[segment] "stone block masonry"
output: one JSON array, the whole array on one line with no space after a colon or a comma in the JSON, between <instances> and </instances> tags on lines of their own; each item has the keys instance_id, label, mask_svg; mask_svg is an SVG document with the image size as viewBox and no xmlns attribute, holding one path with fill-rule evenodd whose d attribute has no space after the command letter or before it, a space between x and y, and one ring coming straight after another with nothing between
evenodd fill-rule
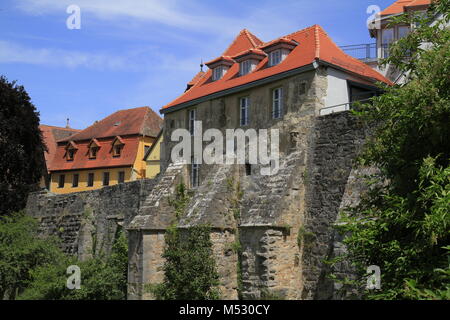
<instances>
[{"instance_id":1,"label":"stone block masonry","mask_svg":"<svg viewBox=\"0 0 450 320\"><path fill-rule=\"evenodd\" d=\"M325 278L329 270L322 261L345 249L334 231L333 226L342 207L357 202L365 187L358 179L357 171L353 170L355 159L367 135L367 130L348 111L317 117L311 116L311 112L300 118L287 114L284 130L287 134L279 172L272 176L261 176L257 165L252 166L252 175L246 175L245 165L212 165L202 172L202 185L190 191L190 198L183 212L178 212L171 204L178 184L188 181L188 166L184 164L168 164L165 169L156 179L136 181L93 191L61 195L46 193L32 193L28 200L26 211L39 220L43 234L59 235L63 241L64 250L83 259L95 252L109 252L118 226L122 226L128 231L129 259L128 299L152 299L145 285L160 283L164 276L162 272L165 230L176 221L180 229L200 224L210 224L213 250L220 279L220 290L224 299L256 299L263 298L302 299L334 299L336 286ZM344 266L340 273L347 273ZM313 102L311 108L318 108Z\"/></svg>"},{"instance_id":2,"label":"stone block masonry","mask_svg":"<svg viewBox=\"0 0 450 320\"><path fill-rule=\"evenodd\" d=\"M68 253L77 255L79 259L84 259L96 252L109 252L111 248L117 228L127 226L138 212L142 203L153 188L156 181L145 179L102 188L97 190L60 195L47 192L39 192L30 194L27 203L26 212L40 221L41 232L46 235L56 235L62 239L63 250Z\"/></svg>"}]
</instances>

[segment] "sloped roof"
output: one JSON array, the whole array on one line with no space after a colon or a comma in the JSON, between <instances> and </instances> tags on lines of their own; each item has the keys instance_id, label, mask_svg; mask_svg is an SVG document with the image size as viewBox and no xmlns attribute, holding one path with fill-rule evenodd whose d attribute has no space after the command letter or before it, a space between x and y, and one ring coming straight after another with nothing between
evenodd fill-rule
<instances>
[{"instance_id":1,"label":"sloped roof","mask_svg":"<svg viewBox=\"0 0 450 320\"><path fill-rule=\"evenodd\" d=\"M78 133L70 137L70 139L66 138L59 141L59 142L63 142L71 140L78 141L120 136L133 135L135 134L155 137L159 133L162 122L161 117L148 107L141 107L139 108L128 109L118 111L99 121Z\"/></svg>"},{"instance_id":2,"label":"sloped roof","mask_svg":"<svg viewBox=\"0 0 450 320\"><path fill-rule=\"evenodd\" d=\"M89 146L90 141L86 140L77 143L77 149L74 155L73 161L67 161L65 146L60 144L57 149L50 171L75 170L80 169L89 169L107 167L113 167L132 166L134 163L138 154L139 140L139 136L130 136L126 137L121 137L124 143L120 157L112 157L112 142L115 138L98 139L99 148L95 159L89 159Z\"/></svg>"},{"instance_id":3,"label":"sloped roof","mask_svg":"<svg viewBox=\"0 0 450 320\"><path fill-rule=\"evenodd\" d=\"M71 136L81 131L76 129L60 127L45 125L40 125L39 128L41 130L44 142L47 148L47 150L44 154L46 165L48 170L51 170L51 163L53 159L56 152L57 145L57 141Z\"/></svg>"},{"instance_id":4,"label":"sloped roof","mask_svg":"<svg viewBox=\"0 0 450 320\"><path fill-rule=\"evenodd\" d=\"M398 14L405 12L406 8L418 6L423 6L430 5L432 1L428 0L397 0L392 4L384 10L380 12L380 15L383 16L389 15Z\"/></svg>"},{"instance_id":5,"label":"sloped roof","mask_svg":"<svg viewBox=\"0 0 450 320\"><path fill-rule=\"evenodd\" d=\"M371 80L376 81L380 81L391 84L392 82L376 71L361 61L346 54L337 46L319 25L315 25L280 38L284 38L299 43L286 58L282 63L272 67L267 67L268 57L264 58L258 65L254 71L243 76L239 76L239 66L236 62L221 79L213 82L211 80L212 71L208 70L206 74L191 88L173 101L162 108L162 112L169 108L203 97L225 90L233 88L291 70L309 65L318 60L331 64ZM279 39L276 39L265 44L253 36L255 41L250 41L247 35L251 33L243 29L223 55L230 56L236 56L249 50L249 49L262 47Z\"/></svg>"}]
</instances>

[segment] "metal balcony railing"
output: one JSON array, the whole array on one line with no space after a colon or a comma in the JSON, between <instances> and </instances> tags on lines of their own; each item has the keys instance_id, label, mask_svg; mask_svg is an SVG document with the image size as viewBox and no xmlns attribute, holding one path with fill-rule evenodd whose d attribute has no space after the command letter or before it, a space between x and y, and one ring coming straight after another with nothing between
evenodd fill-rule
<instances>
[{"instance_id":1,"label":"metal balcony railing","mask_svg":"<svg viewBox=\"0 0 450 320\"><path fill-rule=\"evenodd\" d=\"M370 44L366 44L348 45L339 47L344 51L344 52L353 57L363 61L369 61L378 59L377 54L377 50L376 43L371 43Z\"/></svg>"}]
</instances>

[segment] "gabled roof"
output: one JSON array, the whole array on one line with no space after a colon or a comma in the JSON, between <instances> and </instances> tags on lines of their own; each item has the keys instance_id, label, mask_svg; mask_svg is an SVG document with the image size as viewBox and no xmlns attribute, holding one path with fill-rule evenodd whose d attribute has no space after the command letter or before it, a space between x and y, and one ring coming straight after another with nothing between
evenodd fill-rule
<instances>
[{"instance_id":1,"label":"gabled roof","mask_svg":"<svg viewBox=\"0 0 450 320\"><path fill-rule=\"evenodd\" d=\"M98 139L99 147L95 159L89 159L89 145L90 141L86 140L77 143L77 150L72 161L67 161L65 154L66 151L63 145L58 146L50 171L57 171L100 168L107 167L128 167L133 165L136 159L138 153L139 141L140 140L138 136L128 136L122 138L124 143L120 157L112 157L112 139Z\"/></svg>"},{"instance_id":2,"label":"gabled roof","mask_svg":"<svg viewBox=\"0 0 450 320\"><path fill-rule=\"evenodd\" d=\"M40 125L39 128L42 132L43 140L47 148L47 150L44 154L46 165L48 170L52 169L51 168L51 163L53 159L56 152L57 145L57 141L62 139L67 138L81 131L79 130L70 128L60 127L45 125Z\"/></svg>"},{"instance_id":3,"label":"gabled roof","mask_svg":"<svg viewBox=\"0 0 450 320\"><path fill-rule=\"evenodd\" d=\"M420 6L426 6L431 4L431 0L397 0L392 4L384 10L380 12L380 15L383 16L389 15L400 14L405 12L407 8L411 7Z\"/></svg>"},{"instance_id":4,"label":"gabled roof","mask_svg":"<svg viewBox=\"0 0 450 320\"><path fill-rule=\"evenodd\" d=\"M263 42L249 31L246 29L242 29L238 35L227 49L223 52L222 56L233 56L241 52L251 48L255 48L263 44Z\"/></svg>"},{"instance_id":5,"label":"gabled roof","mask_svg":"<svg viewBox=\"0 0 450 320\"><path fill-rule=\"evenodd\" d=\"M95 123L89 127L71 137L70 140L77 141L97 139L101 138L131 135L143 135L156 137L155 136L159 133L162 120L150 107L141 107L137 108L117 111L102 120ZM63 139L59 141L66 141L69 139Z\"/></svg>"},{"instance_id":6,"label":"gabled roof","mask_svg":"<svg viewBox=\"0 0 450 320\"><path fill-rule=\"evenodd\" d=\"M212 71L210 70L193 86L187 91L173 101L162 108L160 112L164 113L168 109L182 104L184 106L194 100L204 97L226 90L239 87L243 85L289 71L310 65L317 61L324 62L342 69L371 81L381 81L392 85L392 82L363 62L346 54L337 46L320 26L315 25L269 42L265 44L260 41L255 41L245 40L249 31L242 31L234 41L230 47L225 51L224 55L236 56L253 48L259 48L284 38L290 41L294 41L298 44L291 52L282 63L272 67L267 67L268 57L264 58L258 65L254 71L243 76L238 76L239 72L239 65L235 62L222 79L212 82L211 79ZM239 48L240 52L236 52Z\"/></svg>"}]
</instances>

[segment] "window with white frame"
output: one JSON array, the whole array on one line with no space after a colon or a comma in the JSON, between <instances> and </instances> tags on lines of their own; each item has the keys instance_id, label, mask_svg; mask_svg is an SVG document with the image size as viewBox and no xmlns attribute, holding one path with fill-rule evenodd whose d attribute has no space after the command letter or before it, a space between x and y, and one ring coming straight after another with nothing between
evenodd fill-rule
<instances>
[{"instance_id":1,"label":"window with white frame","mask_svg":"<svg viewBox=\"0 0 450 320\"><path fill-rule=\"evenodd\" d=\"M269 58L269 66L274 66L280 63L282 59L282 54L281 49L277 49L279 50L275 50L271 52L270 51Z\"/></svg>"},{"instance_id":2,"label":"window with white frame","mask_svg":"<svg viewBox=\"0 0 450 320\"><path fill-rule=\"evenodd\" d=\"M219 66L215 68L214 67L212 74L212 80L215 81L220 80L222 77L224 73L224 68L223 66Z\"/></svg>"},{"instance_id":3,"label":"window with white frame","mask_svg":"<svg viewBox=\"0 0 450 320\"><path fill-rule=\"evenodd\" d=\"M195 125L196 111L194 108L193 110L189 110L189 131L191 135L194 135L195 131Z\"/></svg>"},{"instance_id":4,"label":"window with white frame","mask_svg":"<svg viewBox=\"0 0 450 320\"><path fill-rule=\"evenodd\" d=\"M195 159L193 158L192 157L191 170L191 188L195 188L199 186L199 165Z\"/></svg>"},{"instance_id":5,"label":"window with white frame","mask_svg":"<svg viewBox=\"0 0 450 320\"><path fill-rule=\"evenodd\" d=\"M240 125L243 126L248 125L249 121L249 97L242 97L244 98L240 98Z\"/></svg>"},{"instance_id":6,"label":"window with white frame","mask_svg":"<svg viewBox=\"0 0 450 320\"><path fill-rule=\"evenodd\" d=\"M250 60L246 60L240 63L240 76L245 75L251 72L252 66L252 61Z\"/></svg>"},{"instance_id":7,"label":"window with white frame","mask_svg":"<svg viewBox=\"0 0 450 320\"><path fill-rule=\"evenodd\" d=\"M276 88L278 89L274 89L272 93L273 102L272 115L274 119L277 119L282 117L283 109L283 92L282 88Z\"/></svg>"}]
</instances>

